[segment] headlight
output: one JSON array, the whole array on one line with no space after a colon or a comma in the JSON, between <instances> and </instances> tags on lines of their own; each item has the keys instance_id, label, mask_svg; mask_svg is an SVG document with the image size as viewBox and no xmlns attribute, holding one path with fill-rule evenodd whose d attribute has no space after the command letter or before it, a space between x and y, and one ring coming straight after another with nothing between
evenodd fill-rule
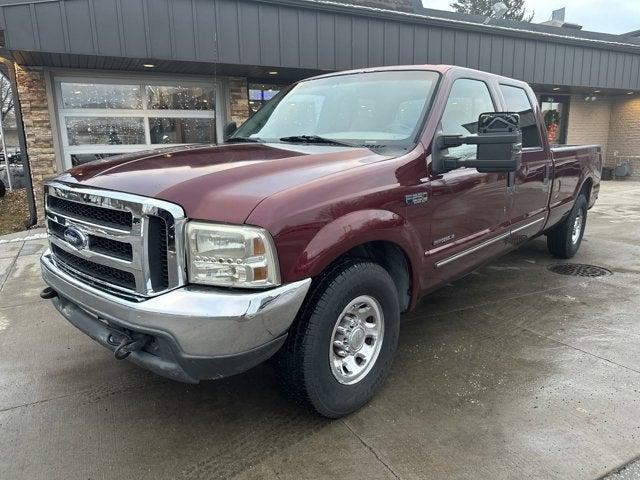
<instances>
[{"instance_id":1,"label":"headlight","mask_svg":"<svg viewBox=\"0 0 640 480\"><path fill-rule=\"evenodd\" d=\"M270 233L258 227L219 225L192 221L187 223L188 279L192 283L234 287L255 288L275 286L280 284L280 278L276 252Z\"/></svg>"}]
</instances>

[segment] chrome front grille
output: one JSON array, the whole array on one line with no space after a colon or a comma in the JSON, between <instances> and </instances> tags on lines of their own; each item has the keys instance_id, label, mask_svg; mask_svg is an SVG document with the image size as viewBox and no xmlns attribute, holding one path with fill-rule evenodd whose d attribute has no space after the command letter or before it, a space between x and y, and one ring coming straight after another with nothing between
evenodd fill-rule
<instances>
[{"instance_id":1,"label":"chrome front grille","mask_svg":"<svg viewBox=\"0 0 640 480\"><path fill-rule=\"evenodd\" d=\"M124 229L130 232L133 222L133 218L131 212L116 210L70 201L59 197L51 196L48 203L48 207L55 211L62 212L77 219L83 220L106 226L110 226L117 229Z\"/></svg>"},{"instance_id":2,"label":"chrome front grille","mask_svg":"<svg viewBox=\"0 0 640 480\"><path fill-rule=\"evenodd\" d=\"M183 228L186 220L182 208L169 202L112 191L80 187L54 182L45 185L45 198L47 225L53 258L57 265L68 273L104 291L131 299L142 300L184 284L186 276L182 248Z\"/></svg>"}]
</instances>

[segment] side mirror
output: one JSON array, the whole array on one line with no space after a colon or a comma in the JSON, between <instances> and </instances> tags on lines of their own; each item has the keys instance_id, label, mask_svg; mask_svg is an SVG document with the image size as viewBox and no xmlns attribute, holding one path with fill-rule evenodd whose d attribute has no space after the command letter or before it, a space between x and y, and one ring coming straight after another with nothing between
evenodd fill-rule
<instances>
[{"instance_id":1,"label":"side mirror","mask_svg":"<svg viewBox=\"0 0 640 480\"><path fill-rule=\"evenodd\" d=\"M519 124L519 115L515 113L484 113L479 116L478 122L477 135L445 135L438 131L435 137L432 151L433 171L437 174L463 167L475 168L480 172L512 172L518 170L521 164L522 136ZM475 158L465 159L442 154L448 148L460 146L464 144L477 145L477 153Z\"/></svg>"},{"instance_id":2,"label":"side mirror","mask_svg":"<svg viewBox=\"0 0 640 480\"><path fill-rule=\"evenodd\" d=\"M226 125L225 126L223 130L223 136L225 141L237 130L237 126L236 122L231 122Z\"/></svg>"}]
</instances>

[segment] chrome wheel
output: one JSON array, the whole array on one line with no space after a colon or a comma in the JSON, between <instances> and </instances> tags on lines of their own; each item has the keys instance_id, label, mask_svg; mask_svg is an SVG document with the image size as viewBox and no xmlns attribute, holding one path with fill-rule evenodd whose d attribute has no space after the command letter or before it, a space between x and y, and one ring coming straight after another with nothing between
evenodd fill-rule
<instances>
[{"instance_id":1,"label":"chrome wheel","mask_svg":"<svg viewBox=\"0 0 640 480\"><path fill-rule=\"evenodd\" d=\"M380 351L383 339L384 329L384 319L382 309L378 301L371 296L363 295L352 300L341 312L334 327L329 348L329 359L332 372L337 381L346 385L352 385L362 380L369 372L375 363Z\"/></svg>"},{"instance_id":2,"label":"chrome wheel","mask_svg":"<svg viewBox=\"0 0 640 480\"><path fill-rule=\"evenodd\" d=\"M574 221L571 237L571 242L575 245L579 241L582 229L583 223L583 215L582 211L579 211Z\"/></svg>"}]
</instances>

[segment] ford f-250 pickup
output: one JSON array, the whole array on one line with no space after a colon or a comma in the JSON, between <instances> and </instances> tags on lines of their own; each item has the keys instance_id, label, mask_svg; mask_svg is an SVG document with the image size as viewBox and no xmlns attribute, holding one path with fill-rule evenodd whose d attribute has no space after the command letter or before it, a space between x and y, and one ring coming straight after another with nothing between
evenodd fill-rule
<instances>
[{"instance_id":1,"label":"ford f-250 pickup","mask_svg":"<svg viewBox=\"0 0 640 480\"><path fill-rule=\"evenodd\" d=\"M598 146L550 147L538 103L530 87L521 81L459 67L430 65L367 69L325 75L298 82L277 95L238 129L231 124L224 145L197 145L131 154L84 164L60 175L46 186L46 219L51 248L41 258L42 274L49 287L42 292L68 321L122 358L173 379L194 383L239 373L272 357L281 381L292 397L330 418L348 414L366 403L392 368L402 313L414 308L419 298L538 235L545 235L552 255L570 259L580 247L588 210L598 198L602 155Z\"/></svg>"}]
</instances>

